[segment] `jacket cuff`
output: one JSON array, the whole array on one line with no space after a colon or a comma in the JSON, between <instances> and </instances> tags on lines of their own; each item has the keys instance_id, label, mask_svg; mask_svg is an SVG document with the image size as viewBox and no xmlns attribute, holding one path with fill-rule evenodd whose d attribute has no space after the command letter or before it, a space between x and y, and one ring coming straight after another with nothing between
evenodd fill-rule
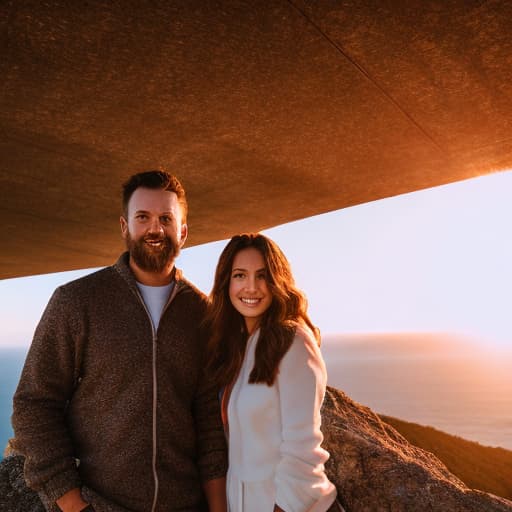
<instances>
[{"instance_id":1,"label":"jacket cuff","mask_svg":"<svg viewBox=\"0 0 512 512\"><path fill-rule=\"evenodd\" d=\"M200 467L200 475L201 481L205 482L208 481L220 478L224 478L227 474L228 467L227 460L215 464L211 464L207 467Z\"/></svg>"},{"instance_id":2,"label":"jacket cuff","mask_svg":"<svg viewBox=\"0 0 512 512\"><path fill-rule=\"evenodd\" d=\"M82 484L78 472L74 469L70 469L70 470L60 473L44 484L40 492L46 496L48 502L53 503L62 497L66 493L75 488L81 488Z\"/></svg>"}]
</instances>

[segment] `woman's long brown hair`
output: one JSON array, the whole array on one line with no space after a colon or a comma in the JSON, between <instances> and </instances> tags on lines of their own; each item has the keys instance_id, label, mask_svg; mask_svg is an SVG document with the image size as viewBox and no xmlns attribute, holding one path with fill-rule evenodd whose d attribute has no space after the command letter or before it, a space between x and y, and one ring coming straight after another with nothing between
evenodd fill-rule
<instances>
[{"instance_id":1,"label":"woman's long brown hair","mask_svg":"<svg viewBox=\"0 0 512 512\"><path fill-rule=\"evenodd\" d=\"M265 262L267 285L272 296L271 305L263 315L260 325L260 332L255 354L255 363L249 378L249 383L265 383L270 386L275 382L280 362L292 343L297 323L305 323L312 331L320 345L320 338L318 330L312 323L307 314L307 301L303 293L296 288L289 263L285 256L277 244L264 235L257 233L236 235L230 241L221 254L216 270L214 284L209 297L209 303L206 321L209 336L208 347L208 370L213 382L219 389L233 381L241 368L249 334L246 328L243 316L233 307L229 295L229 288L234 258L239 251L249 248L255 248L261 253Z\"/></svg>"}]
</instances>

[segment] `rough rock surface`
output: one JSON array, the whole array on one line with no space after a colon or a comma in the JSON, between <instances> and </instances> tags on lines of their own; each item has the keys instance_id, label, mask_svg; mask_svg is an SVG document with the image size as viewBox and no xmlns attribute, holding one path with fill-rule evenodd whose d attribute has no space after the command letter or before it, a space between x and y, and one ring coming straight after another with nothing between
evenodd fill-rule
<instances>
[{"instance_id":1,"label":"rough rock surface","mask_svg":"<svg viewBox=\"0 0 512 512\"><path fill-rule=\"evenodd\" d=\"M326 466L329 477L338 489L340 502L344 505L346 512L512 512L512 502L480 491L470 489L451 473L434 455L412 445L394 429L385 423L369 409L354 402L342 392L333 388L328 388L322 412L325 447L332 455ZM34 492L26 488L22 476L23 458L11 453L8 448L5 453L6 457L0 464L0 512L45 512L38 497Z\"/></svg>"},{"instance_id":2,"label":"rough rock surface","mask_svg":"<svg viewBox=\"0 0 512 512\"><path fill-rule=\"evenodd\" d=\"M9 455L0 462L0 512L46 512L37 494L26 487L23 476L23 457L14 455Z\"/></svg>"},{"instance_id":3,"label":"rough rock surface","mask_svg":"<svg viewBox=\"0 0 512 512\"><path fill-rule=\"evenodd\" d=\"M354 402L341 391L329 387L322 410L324 446L332 455L326 466L329 477L337 487L340 501L348 512L512 512L512 502L490 494L470 489L447 469L442 462L432 454L412 445L393 428L385 423L369 409Z\"/></svg>"}]
</instances>

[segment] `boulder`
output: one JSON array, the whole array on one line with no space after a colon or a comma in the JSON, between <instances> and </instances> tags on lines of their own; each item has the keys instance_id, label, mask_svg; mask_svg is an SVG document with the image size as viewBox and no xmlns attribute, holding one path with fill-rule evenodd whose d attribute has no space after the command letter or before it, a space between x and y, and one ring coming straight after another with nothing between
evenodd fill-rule
<instances>
[{"instance_id":1,"label":"boulder","mask_svg":"<svg viewBox=\"0 0 512 512\"><path fill-rule=\"evenodd\" d=\"M322 429L325 437L324 446L332 456L326 464L327 475L338 489L339 499L347 512L512 512L512 502L481 491L470 489L447 469L443 463L432 454L412 445L392 427L382 421L373 411L353 401L341 391L328 387L322 410Z\"/></svg>"}]
</instances>

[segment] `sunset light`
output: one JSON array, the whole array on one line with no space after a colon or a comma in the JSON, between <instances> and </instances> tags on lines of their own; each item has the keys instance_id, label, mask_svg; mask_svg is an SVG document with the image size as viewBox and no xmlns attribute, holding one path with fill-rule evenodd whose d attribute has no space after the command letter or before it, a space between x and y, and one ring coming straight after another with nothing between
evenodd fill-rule
<instances>
[{"instance_id":1,"label":"sunset light","mask_svg":"<svg viewBox=\"0 0 512 512\"><path fill-rule=\"evenodd\" d=\"M512 172L509 171L381 200L283 225L266 231L282 248L291 263L297 283L307 294L312 319L320 328L324 338L323 347L331 384L344 390L353 398L379 412L430 425L488 444L512 448L509 425L512 393L512 381L508 371L512 366L510 307L512 284L512 239L509 235L512 216ZM91 271L81 271L0 281L0 318L4 327L0 335L0 347L18 347L25 352L37 322L54 287ZM226 242L221 241L183 250L177 264L197 286L208 292L212 286L214 270L218 257Z\"/></svg>"}]
</instances>

